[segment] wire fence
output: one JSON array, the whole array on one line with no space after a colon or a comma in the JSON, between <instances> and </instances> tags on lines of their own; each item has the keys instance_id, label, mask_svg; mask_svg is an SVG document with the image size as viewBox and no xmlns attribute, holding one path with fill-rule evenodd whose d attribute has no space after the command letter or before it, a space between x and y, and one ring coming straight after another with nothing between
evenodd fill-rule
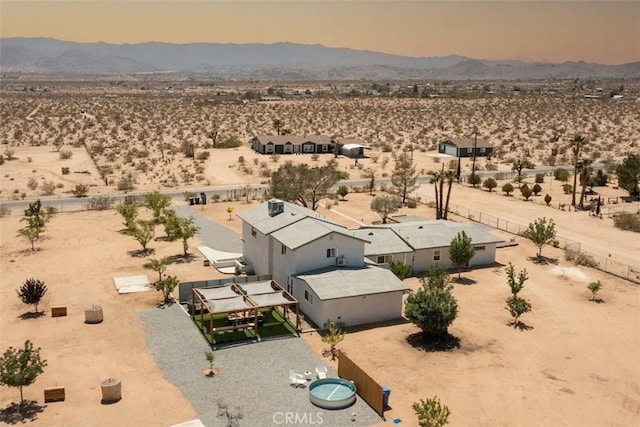
<instances>
[{"instance_id":1,"label":"wire fence","mask_svg":"<svg viewBox=\"0 0 640 427\"><path fill-rule=\"evenodd\" d=\"M640 269L630 265L622 263L608 257L605 257L582 250L580 242L561 236L556 236L554 246L563 249L572 254L572 258L579 264L589 266L621 278L640 284ZM463 206L449 203L449 212L456 215L491 227L512 234L521 236L528 227L519 223L492 215ZM633 211L639 207L631 207L629 211ZM435 203L435 198L428 197L432 202Z\"/></svg>"}]
</instances>

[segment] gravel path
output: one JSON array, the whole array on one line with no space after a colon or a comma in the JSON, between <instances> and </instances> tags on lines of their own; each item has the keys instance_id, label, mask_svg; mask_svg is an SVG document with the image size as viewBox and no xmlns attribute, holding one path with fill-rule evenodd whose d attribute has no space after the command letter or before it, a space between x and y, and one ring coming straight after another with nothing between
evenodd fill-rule
<instances>
[{"instance_id":1,"label":"gravel path","mask_svg":"<svg viewBox=\"0 0 640 427\"><path fill-rule=\"evenodd\" d=\"M184 217L193 216L196 224L200 227L199 237L204 245L208 246L214 249L227 252L242 253L242 243L240 234L209 219L204 216L195 208L189 205L178 205L173 207L179 215Z\"/></svg>"},{"instance_id":2,"label":"gravel path","mask_svg":"<svg viewBox=\"0 0 640 427\"><path fill-rule=\"evenodd\" d=\"M242 416L239 426L256 427L284 425L285 414L292 413L299 418L296 425L321 425L334 427L371 425L381 421L377 414L359 397L354 405L344 410L330 411L315 407L309 401L307 388L294 388L289 385L288 373L291 368L299 373L309 370L314 372L316 365L323 363L303 339L295 337L271 340L215 350L215 365L221 372L214 377L206 377L202 371L208 367L204 354L210 348L189 318L177 304L170 307L140 312L139 315L145 325L147 343L166 379L178 387L195 408L201 421L208 427L226 426L226 417L218 415L217 402L221 400L233 410L240 405ZM338 376L331 367L327 376ZM351 421L352 412L356 414L356 421Z\"/></svg>"}]
</instances>

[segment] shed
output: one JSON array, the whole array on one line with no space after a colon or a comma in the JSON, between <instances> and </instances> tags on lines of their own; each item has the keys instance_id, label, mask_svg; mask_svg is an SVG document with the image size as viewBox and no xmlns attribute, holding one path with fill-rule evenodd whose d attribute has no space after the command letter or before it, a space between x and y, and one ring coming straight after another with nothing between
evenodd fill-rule
<instances>
[{"instance_id":1,"label":"shed","mask_svg":"<svg viewBox=\"0 0 640 427\"><path fill-rule=\"evenodd\" d=\"M484 139L474 138L454 138L441 141L438 146L438 152L441 153L457 157L473 157L475 152L475 157L489 157L493 155L493 145Z\"/></svg>"}]
</instances>

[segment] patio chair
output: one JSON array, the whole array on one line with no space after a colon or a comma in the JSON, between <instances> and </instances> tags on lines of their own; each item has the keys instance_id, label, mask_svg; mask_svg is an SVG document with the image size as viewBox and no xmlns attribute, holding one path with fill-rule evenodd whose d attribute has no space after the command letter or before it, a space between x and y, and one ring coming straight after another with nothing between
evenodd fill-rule
<instances>
[{"instance_id":1,"label":"patio chair","mask_svg":"<svg viewBox=\"0 0 640 427\"><path fill-rule=\"evenodd\" d=\"M320 366L316 367L317 378L320 379L325 379L327 376L327 367L325 366Z\"/></svg>"},{"instance_id":2,"label":"patio chair","mask_svg":"<svg viewBox=\"0 0 640 427\"><path fill-rule=\"evenodd\" d=\"M290 385L296 387L296 388L305 386L307 381L304 377L303 375L295 373L293 370L290 370L289 375L290 381Z\"/></svg>"}]
</instances>

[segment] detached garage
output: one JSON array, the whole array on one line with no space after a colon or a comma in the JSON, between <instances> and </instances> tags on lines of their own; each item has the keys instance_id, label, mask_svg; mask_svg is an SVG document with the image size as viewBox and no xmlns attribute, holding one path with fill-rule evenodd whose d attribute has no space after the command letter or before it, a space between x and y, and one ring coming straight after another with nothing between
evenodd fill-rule
<instances>
[{"instance_id":1,"label":"detached garage","mask_svg":"<svg viewBox=\"0 0 640 427\"><path fill-rule=\"evenodd\" d=\"M397 319L402 317L403 301L403 294L410 289L389 270L373 266L366 266L361 268L335 267L328 267L292 277L291 292L299 301L301 311L319 327L323 329L328 328L329 321L333 321L347 327Z\"/></svg>"}]
</instances>

